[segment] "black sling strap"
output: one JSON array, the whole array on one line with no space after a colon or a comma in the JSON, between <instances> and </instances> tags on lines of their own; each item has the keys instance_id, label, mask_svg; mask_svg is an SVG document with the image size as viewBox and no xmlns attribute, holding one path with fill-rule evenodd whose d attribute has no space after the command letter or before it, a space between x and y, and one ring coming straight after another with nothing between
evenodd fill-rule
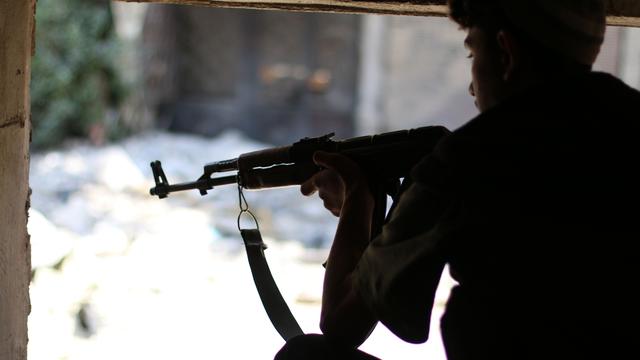
<instances>
[{"instance_id":1,"label":"black sling strap","mask_svg":"<svg viewBox=\"0 0 640 360\"><path fill-rule=\"evenodd\" d=\"M249 210L241 187L239 186L239 193L240 213L238 217L238 228L244 241L248 259L255 285L265 310L274 327L285 341L304 333L295 319L278 288L272 275L265 257L264 251L267 247L262 239L257 220ZM384 187L376 187L376 203L372 232L376 235L381 231L385 216L387 193L398 194L400 186L394 183L392 187L384 191ZM242 214L248 214L256 224L256 229L242 229L240 223Z\"/></svg>"},{"instance_id":2,"label":"black sling strap","mask_svg":"<svg viewBox=\"0 0 640 360\"><path fill-rule=\"evenodd\" d=\"M249 263L255 285L260 297L265 310L273 325L281 336L286 341L296 336L304 334L294 317L282 296L269 269L264 253L266 246L262 240L261 234L258 229L241 229L240 231L245 244Z\"/></svg>"},{"instance_id":3,"label":"black sling strap","mask_svg":"<svg viewBox=\"0 0 640 360\"><path fill-rule=\"evenodd\" d=\"M263 241L259 228L258 221L249 208L240 185L238 185L240 211L237 222L239 230L244 241L250 268L255 285L265 310L274 327L281 336L286 341L296 336L304 334L294 317L279 290L272 275L265 257L264 251L267 247ZM241 225L241 218L243 214L249 215L255 223L255 229L243 229Z\"/></svg>"}]
</instances>

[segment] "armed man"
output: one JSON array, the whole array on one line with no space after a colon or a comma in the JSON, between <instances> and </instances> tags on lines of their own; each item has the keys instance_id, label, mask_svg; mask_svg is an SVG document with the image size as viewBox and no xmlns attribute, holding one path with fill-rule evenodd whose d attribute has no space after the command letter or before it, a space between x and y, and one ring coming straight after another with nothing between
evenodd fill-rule
<instances>
[{"instance_id":1,"label":"armed man","mask_svg":"<svg viewBox=\"0 0 640 360\"><path fill-rule=\"evenodd\" d=\"M323 335L306 335L292 338L275 359L368 359L374 357L357 350L379 321L405 342L420 343L428 339L435 292L446 263L458 285L452 289L440 326L448 359L548 359L639 358L637 286L640 262L634 243L640 239L638 174L640 94L610 75L591 71L606 32L603 0L449 0L450 16L467 34L464 44L472 61L470 91L481 114L439 141L435 149L416 165L382 231L371 240L371 219L375 204L367 178L354 162L341 155L317 152L313 160L324 169L300 187L304 195L318 192L326 207L340 218L326 266L320 324Z\"/></svg>"}]
</instances>

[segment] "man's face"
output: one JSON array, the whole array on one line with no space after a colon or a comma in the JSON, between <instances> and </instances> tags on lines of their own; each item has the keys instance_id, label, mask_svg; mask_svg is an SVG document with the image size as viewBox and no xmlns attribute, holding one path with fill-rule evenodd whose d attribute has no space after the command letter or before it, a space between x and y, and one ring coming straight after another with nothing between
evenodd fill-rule
<instances>
[{"instance_id":1,"label":"man's face","mask_svg":"<svg viewBox=\"0 0 640 360\"><path fill-rule=\"evenodd\" d=\"M471 27L465 40L465 46L470 52L469 56L472 60L471 72L472 76L472 81L469 88L471 95L475 97L475 104L478 109L483 112L496 105L504 98L505 91L505 87L503 63L500 58L500 50L496 39L487 35L485 31L477 27Z\"/></svg>"}]
</instances>

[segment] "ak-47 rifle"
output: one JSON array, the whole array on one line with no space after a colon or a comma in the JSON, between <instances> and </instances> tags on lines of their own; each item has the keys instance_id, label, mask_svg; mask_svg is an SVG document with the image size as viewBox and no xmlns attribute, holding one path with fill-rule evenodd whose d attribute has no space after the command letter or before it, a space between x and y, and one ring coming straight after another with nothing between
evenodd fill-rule
<instances>
[{"instance_id":1,"label":"ak-47 rifle","mask_svg":"<svg viewBox=\"0 0 640 360\"><path fill-rule=\"evenodd\" d=\"M202 195L217 186L231 184L239 185L241 211L238 220L238 226L245 244L251 270L255 284L264 307L273 325L285 341L303 333L283 298L270 271L264 255L266 246L263 242L256 222L256 229L240 229L240 216L249 210L243 200L241 189L263 189L301 184L322 169L313 162L313 154L317 151L339 153L350 158L358 164L368 178L375 201L374 213L372 221L372 235L377 235L381 230L385 219L387 194L393 197L398 193L401 178L407 177L412 167L433 150L436 144L448 131L445 127L433 126L353 138L337 141L331 139L334 133L315 138L305 138L289 146L267 149L243 154L235 159L215 162L204 166L204 173L196 181L176 184L169 184L159 161L153 161L151 165L156 186L150 190L151 194L163 199L173 192L194 189L198 189ZM214 174L235 171L234 175L213 177Z\"/></svg>"},{"instance_id":2,"label":"ak-47 rifle","mask_svg":"<svg viewBox=\"0 0 640 360\"><path fill-rule=\"evenodd\" d=\"M163 199L173 192L194 189L198 189L202 195L217 186L235 184L250 190L300 185L321 169L311 160L316 151L339 153L350 158L358 164L373 184L386 184L409 175L411 169L417 162L431 151L440 138L449 133L446 128L438 126L430 126L413 129L390 132L377 135L351 138L340 141L332 140L334 133L314 138L305 138L291 145L245 153L234 159L214 162L204 166L204 172L196 181L176 184L169 184L159 161L153 161L151 165L156 186L149 190L151 194ZM235 171L234 175L213 177L214 174Z\"/></svg>"}]
</instances>

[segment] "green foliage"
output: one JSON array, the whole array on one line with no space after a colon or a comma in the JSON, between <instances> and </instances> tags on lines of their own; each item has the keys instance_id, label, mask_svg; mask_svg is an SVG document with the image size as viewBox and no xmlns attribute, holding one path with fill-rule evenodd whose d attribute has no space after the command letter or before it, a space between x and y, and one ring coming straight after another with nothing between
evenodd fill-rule
<instances>
[{"instance_id":1,"label":"green foliage","mask_svg":"<svg viewBox=\"0 0 640 360\"><path fill-rule=\"evenodd\" d=\"M36 23L36 53L32 65L31 97L33 129L32 143L35 148L54 146L68 136L86 136L92 127L104 129L107 137L120 131L117 127L117 108L124 98L126 92L117 69L118 42L113 29L113 20L109 0L39 0L37 4Z\"/></svg>"}]
</instances>

